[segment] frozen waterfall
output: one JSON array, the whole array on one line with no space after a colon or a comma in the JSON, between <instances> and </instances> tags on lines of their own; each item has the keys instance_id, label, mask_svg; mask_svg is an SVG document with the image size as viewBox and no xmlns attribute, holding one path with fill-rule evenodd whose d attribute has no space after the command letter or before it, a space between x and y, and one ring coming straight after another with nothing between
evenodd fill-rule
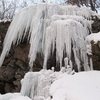
<instances>
[{"instance_id":1,"label":"frozen waterfall","mask_svg":"<svg viewBox=\"0 0 100 100\"><path fill-rule=\"evenodd\" d=\"M70 6L72 5L66 6L61 5L43 4L37 4L26 8L25 8L17 14L15 16L9 28L5 38L4 40L4 44L2 53L0 59L0 66L1 66L4 60L6 55L8 54L12 44L18 44L20 43L22 39L24 39L26 35L28 35L27 40L29 40L30 44L29 59L29 63L30 67L32 67L36 57L36 55L39 51L40 52L44 54L44 61L43 68L47 69L46 68L47 61L52 51L53 53L56 48L56 61L60 63L60 67L62 67L62 61L65 53L69 60L70 61L71 60L72 52L73 50L75 62L77 66L79 71L80 71L80 67L82 67L83 66L85 70L89 70L88 58L87 55L86 48L85 37L88 35L91 28L91 27L90 23L88 19L91 19L92 14L94 17L95 13L94 12L85 7L82 7L80 8L76 6Z\"/></svg>"},{"instance_id":2,"label":"frozen waterfall","mask_svg":"<svg viewBox=\"0 0 100 100\"><path fill-rule=\"evenodd\" d=\"M55 75L57 75L51 70L42 70L39 72L30 72L26 73L26 74L22 80L21 94L24 96L28 96L29 97L33 100L44 100L49 97L49 90L51 85L53 81L56 77Z\"/></svg>"}]
</instances>

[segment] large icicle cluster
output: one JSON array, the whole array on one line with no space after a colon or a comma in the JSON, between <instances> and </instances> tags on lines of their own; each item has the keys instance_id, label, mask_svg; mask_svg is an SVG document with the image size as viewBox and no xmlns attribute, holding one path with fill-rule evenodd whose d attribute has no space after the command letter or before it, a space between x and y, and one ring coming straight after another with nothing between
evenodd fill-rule
<instances>
[{"instance_id":1,"label":"large icicle cluster","mask_svg":"<svg viewBox=\"0 0 100 100\"><path fill-rule=\"evenodd\" d=\"M70 61L71 59L72 51L72 49L74 54L76 65L77 63L78 70L80 70L80 64L81 64L80 60L82 60L83 61L85 70L86 70L90 69L88 68L88 64L86 52L86 47L85 40L84 40L87 35L89 34L89 29L88 31L89 25L85 19L81 17L73 16L63 16L55 15L57 16L53 16L53 20L50 25L47 29L46 35L45 38L46 42L45 40L45 51L44 56L45 54L44 60L44 64L48 63L46 62L48 58L46 58L50 56L50 51L51 45L53 45L52 50L54 53L54 48L56 48L56 55L57 55L56 58L57 61L60 62L60 66L62 66L63 53L65 52L66 53L68 58L69 58ZM45 64L44 67L46 66ZM56 47L55 46L56 43Z\"/></svg>"},{"instance_id":2,"label":"large icicle cluster","mask_svg":"<svg viewBox=\"0 0 100 100\"><path fill-rule=\"evenodd\" d=\"M81 60L86 71L87 70L89 69L88 64L87 56L86 56L85 37L89 34L89 30L90 26L87 20L87 19L91 19L91 15L95 15L95 13L85 7L82 7L80 8L76 6L70 6L72 5L66 6L59 5L43 4L38 4L25 8L15 16L8 30L6 37L5 37L3 50L0 59L0 66L1 66L4 60L6 55L8 54L12 44L20 43L20 42L26 35L29 41L30 41L29 62L30 67L32 67L36 57L37 52L42 52L44 55L44 68L46 68L46 66L47 60L50 54L50 50L54 51L55 47L56 49L56 55L57 62L58 60L60 64L60 68L62 65L63 53L65 52L70 61L71 57L71 53L72 55L71 49L72 49L74 54L75 60L76 65L77 65L79 70L80 70L81 62Z\"/></svg>"}]
</instances>

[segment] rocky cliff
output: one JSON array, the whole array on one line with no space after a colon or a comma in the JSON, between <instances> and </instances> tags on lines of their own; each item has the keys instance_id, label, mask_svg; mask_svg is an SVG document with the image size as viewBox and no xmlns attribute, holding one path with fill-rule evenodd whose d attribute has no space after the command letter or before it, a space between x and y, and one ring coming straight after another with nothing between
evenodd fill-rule
<instances>
[{"instance_id":1,"label":"rocky cliff","mask_svg":"<svg viewBox=\"0 0 100 100\"><path fill-rule=\"evenodd\" d=\"M27 59L28 55L29 45L24 39L21 44L16 46L12 46L12 49L11 49L9 54L7 56L2 66L1 68L0 66L0 93L12 92L16 92L20 90L20 81L23 77L25 73L29 70L28 63L28 57ZM3 46L3 41L7 30L10 23L11 22L1 22L0 25L0 53L1 53Z\"/></svg>"},{"instance_id":2,"label":"rocky cliff","mask_svg":"<svg viewBox=\"0 0 100 100\"><path fill-rule=\"evenodd\" d=\"M24 39L20 44L16 46L12 46L12 47L3 64L1 68L0 66L0 93L15 92L21 91L20 90L20 85L21 87L20 81L23 77L26 72L29 71L28 58L29 48L30 46L28 42L27 43L27 39ZM93 56L92 54L94 69L96 70L100 70L100 42L99 42L96 44L95 45L93 41L92 43L92 50ZM0 53L1 53L3 46L3 41L7 30L10 23L11 22L1 22L0 25ZM43 58L42 54L37 54L37 57L35 62L33 66L34 66L33 71L37 71L41 70L43 63ZM99 32L100 30L100 19L96 18L95 17L94 22L92 25L92 32ZM54 56L49 59L47 65L49 69L52 66L56 65L55 61L55 57ZM58 70L60 69L55 69Z\"/></svg>"}]
</instances>

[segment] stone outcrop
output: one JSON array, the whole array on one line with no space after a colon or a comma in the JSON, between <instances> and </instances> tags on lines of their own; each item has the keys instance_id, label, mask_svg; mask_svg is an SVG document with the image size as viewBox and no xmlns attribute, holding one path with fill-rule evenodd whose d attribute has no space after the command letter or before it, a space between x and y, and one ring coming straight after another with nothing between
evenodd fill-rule
<instances>
[{"instance_id":1,"label":"stone outcrop","mask_svg":"<svg viewBox=\"0 0 100 100\"><path fill-rule=\"evenodd\" d=\"M100 19L97 17L96 17L92 20L94 21L92 25L92 33L95 33L100 32Z\"/></svg>"},{"instance_id":2,"label":"stone outcrop","mask_svg":"<svg viewBox=\"0 0 100 100\"><path fill-rule=\"evenodd\" d=\"M28 61L28 57L29 45L26 41L25 39L21 44L16 46L12 46L12 48L9 53L6 57L3 64L0 68L0 93L15 92L21 91L20 90L20 85L21 87L20 81L24 76L24 74L28 71L29 71ZM0 25L0 53L1 53L3 46L3 41L7 30L10 23L11 22L1 22Z\"/></svg>"},{"instance_id":3,"label":"stone outcrop","mask_svg":"<svg viewBox=\"0 0 100 100\"><path fill-rule=\"evenodd\" d=\"M99 41L95 44L92 40L91 42L92 48L92 52L93 56L92 54L93 65L95 70L100 70L100 41ZM100 19L96 17L95 17L94 21L92 25L92 31L93 33L97 33L100 32Z\"/></svg>"},{"instance_id":4,"label":"stone outcrop","mask_svg":"<svg viewBox=\"0 0 100 100\"><path fill-rule=\"evenodd\" d=\"M91 45L92 43L92 58L93 62L94 70L100 70L100 41L97 43L96 44L92 41Z\"/></svg>"}]
</instances>

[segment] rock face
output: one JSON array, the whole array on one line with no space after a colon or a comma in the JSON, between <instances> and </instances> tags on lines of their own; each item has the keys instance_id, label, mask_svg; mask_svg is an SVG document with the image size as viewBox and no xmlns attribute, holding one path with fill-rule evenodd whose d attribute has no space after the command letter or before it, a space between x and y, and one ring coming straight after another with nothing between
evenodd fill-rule
<instances>
[{"instance_id":1,"label":"rock face","mask_svg":"<svg viewBox=\"0 0 100 100\"><path fill-rule=\"evenodd\" d=\"M12 46L10 51L8 55L6 57L4 61L2 66L0 68L0 93L15 92L21 91L20 90L20 85L21 87L20 80L24 77L25 73L29 71L28 59L28 55L30 46L28 42L27 41L27 36L20 44L16 46ZM8 28L10 24L10 22L1 22L0 25L0 55L1 53L3 48L3 44L4 38L6 34ZM41 54L37 54L37 57L33 65L34 67L33 66L33 71L40 71L42 69L43 61L43 55ZM49 66L51 65L50 63Z\"/></svg>"},{"instance_id":2,"label":"rock face","mask_svg":"<svg viewBox=\"0 0 100 100\"><path fill-rule=\"evenodd\" d=\"M0 93L15 92L21 91L20 90L20 81L23 77L26 72L29 71L28 61L28 57L29 45L26 41L25 39L20 45L16 46L12 46L12 48L6 58L3 64L0 68ZM3 45L3 41L7 30L10 23L11 22L1 22L0 25L0 54L1 52L3 47L2 43Z\"/></svg>"},{"instance_id":3,"label":"rock face","mask_svg":"<svg viewBox=\"0 0 100 100\"><path fill-rule=\"evenodd\" d=\"M21 87L20 81L24 76L24 74L28 71L29 71L28 59L28 55L30 46L27 41L27 36L26 39L25 38L23 42L22 40L20 44L16 46L12 46L12 47L9 53L6 57L6 59L5 59L3 64L0 68L0 93L15 92L21 91L20 90L20 85ZM96 44L95 45L92 41L92 49L93 57L92 55L93 61L93 65L95 70L100 70L100 42L99 42ZM0 25L0 55L3 47L3 43L6 32L10 23L11 22L1 22ZM41 54L37 54L37 57L35 62L34 63L33 71L38 71L42 69L43 61L43 55ZM94 18L94 23L92 25L92 32L99 32L100 30L100 19L96 18L95 20ZM49 70L52 67L50 66L54 66L56 65L55 60L56 60L55 55L57 53L54 53L54 56L53 56L49 59L47 65ZM59 69L55 67L56 70L60 70Z\"/></svg>"},{"instance_id":4,"label":"rock face","mask_svg":"<svg viewBox=\"0 0 100 100\"><path fill-rule=\"evenodd\" d=\"M95 44L92 40L91 45L92 43L92 52L93 56L92 54L93 65L95 70L100 70L100 41L97 41L99 42ZM100 19L96 18L95 17L94 22L92 25L92 32L95 33L100 32Z\"/></svg>"},{"instance_id":5,"label":"rock face","mask_svg":"<svg viewBox=\"0 0 100 100\"><path fill-rule=\"evenodd\" d=\"M94 21L92 25L92 32L95 33L100 32L100 19L96 17L95 16Z\"/></svg>"},{"instance_id":6,"label":"rock face","mask_svg":"<svg viewBox=\"0 0 100 100\"><path fill-rule=\"evenodd\" d=\"M16 46L12 46L12 47L9 53L6 57L3 64L0 68L0 93L15 92L21 91L20 90L20 85L21 87L20 80L24 77L25 73L29 71L28 58L29 48L30 46L28 42L27 44L27 39L24 39L20 44ZM10 23L11 22L1 22L0 25L0 55L2 51L4 38L7 31L8 27ZM43 60L41 55L39 53L37 56L36 62L35 60L33 67L34 65L33 69L34 67L33 71L37 71L41 70L43 63L42 65Z\"/></svg>"},{"instance_id":7,"label":"rock face","mask_svg":"<svg viewBox=\"0 0 100 100\"><path fill-rule=\"evenodd\" d=\"M95 70L100 70L100 42L99 42L96 44L92 43L92 48L93 58L92 56L93 60L93 65Z\"/></svg>"}]
</instances>

